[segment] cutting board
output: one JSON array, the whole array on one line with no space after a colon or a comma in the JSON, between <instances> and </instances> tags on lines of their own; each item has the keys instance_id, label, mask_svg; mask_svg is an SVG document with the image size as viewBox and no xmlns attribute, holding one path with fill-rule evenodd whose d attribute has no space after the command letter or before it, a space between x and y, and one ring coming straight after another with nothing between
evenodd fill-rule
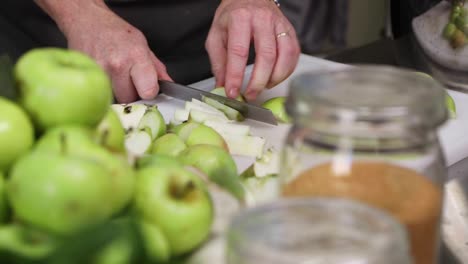
<instances>
[{"instance_id":1,"label":"cutting board","mask_svg":"<svg viewBox=\"0 0 468 264\"><path fill-rule=\"evenodd\" d=\"M449 120L440 128L439 135L448 166L452 165L468 157L468 95L460 92L448 90L449 94L453 97L456 103L457 111L457 115L456 119ZM468 252L462 248L468 237L468 220L464 217L460 217L460 213L466 211L466 207L460 207L459 203L453 201L453 195L448 195L446 201L447 205L444 214L444 237L450 236L449 245L452 248L457 247L459 252ZM341 69L349 66L302 54L300 57L298 65L294 73L286 80L273 89L263 92L254 103L259 104L272 97L287 95L291 79L304 72L325 71ZM253 135L265 137L267 141L267 147L274 147L280 149L283 144L290 127L289 125L281 124L277 126L270 125L250 120L244 122L250 126ZM216 236L209 240L194 256L190 264L196 264L213 263L220 264L224 263L224 241L222 236ZM184 101L161 95L157 99L149 101L140 101L141 103L156 104L163 115L167 122L171 120L176 109L184 107ZM234 157L240 173L254 162L254 158ZM215 82L213 78L192 84L191 86L207 91L214 88ZM246 72L246 80L243 85L244 89L252 70L252 66L248 66ZM468 260L468 253L460 258ZM450 188L446 188L451 192Z\"/></svg>"}]
</instances>

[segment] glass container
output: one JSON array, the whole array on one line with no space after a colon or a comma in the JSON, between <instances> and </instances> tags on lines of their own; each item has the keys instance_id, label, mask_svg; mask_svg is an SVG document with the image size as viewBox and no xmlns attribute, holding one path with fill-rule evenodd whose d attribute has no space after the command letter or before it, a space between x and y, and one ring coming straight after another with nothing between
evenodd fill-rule
<instances>
[{"instance_id":1,"label":"glass container","mask_svg":"<svg viewBox=\"0 0 468 264\"><path fill-rule=\"evenodd\" d=\"M232 222L227 234L226 244L227 264L258 264L262 263L275 264L393 264L407 264L411 263L405 230L402 225L387 213L358 202L336 198L306 198L302 199L286 199L279 202L272 203L249 209L237 215Z\"/></svg>"},{"instance_id":2,"label":"glass container","mask_svg":"<svg viewBox=\"0 0 468 264\"><path fill-rule=\"evenodd\" d=\"M389 212L405 226L409 236L412 256L416 264L431 264L436 262L440 245L440 221L443 203L443 188L446 178L446 168L444 158L438 138L437 130L447 119L448 113L445 103L446 92L440 84L432 79L409 70L387 66L362 65L347 68L343 70L323 73L305 73L297 77L291 82L290 91L286 104L286 109L293 121L283 152L280 176L281 195L286 198L297 197L338 197L360 201Z\"/></svg>"}]
</instances>

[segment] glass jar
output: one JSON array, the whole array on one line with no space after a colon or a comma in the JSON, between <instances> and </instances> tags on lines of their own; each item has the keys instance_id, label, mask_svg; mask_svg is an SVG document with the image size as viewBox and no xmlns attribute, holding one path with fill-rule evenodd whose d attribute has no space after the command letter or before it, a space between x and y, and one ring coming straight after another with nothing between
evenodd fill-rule
<instances>
[{"instance_id":1,"label":"glass jar","mask_svg":"<svg viewBox=\"0 0 468 264\"><path fill-rule=\"evenodd\" d=\"M287 113L292 117L294 123L289 133L283 150L280 176L281 196L286 197L340 197L357 200L385 210L390 213L405 225L409 235L412 255L416 264L428 264L435 263L438 256L440 224L443 201L443 188L446 178L446 166L438 139L437 128L446 121L448 114L445 104L445 91L441 85L430 78L411 71L387 66L364 65L334 72L320 73L306 73L297 77L291 82L290 91L286 104Z\"/></svg>"},{"instance_id":2,"label":"glass jar","mask_svg":"<svg viewBox=\"0 0 468 264\"><path fill-rule=\"evenodd\" d=\"M347 264L351 263L360 264L411 264L405 229L401 224L388 214L382 211L354 201L336 198L306 198L304 199L287 199L246 210L237 215L233 220L227 234L226 240L227 264L320 264Z\"/></svg>"}]
</instances>

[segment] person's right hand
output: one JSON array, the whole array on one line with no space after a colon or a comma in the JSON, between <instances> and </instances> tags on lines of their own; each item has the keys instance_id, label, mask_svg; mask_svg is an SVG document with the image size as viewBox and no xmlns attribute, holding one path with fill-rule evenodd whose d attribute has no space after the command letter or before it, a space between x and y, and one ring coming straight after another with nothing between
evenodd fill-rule
<instances>
[{"instance_id":1,"label":"person's right hand","mask_svg":"<svg viewBox=\"0 0 468 264\"><path fill-rule=\"evenodd\" d=\"M172 80L168 74L164 65L149 48L145 37L141 32L111 11L102 1L88 1L78 8L75 14L69 14L63 11L63 19L55 19L60 28L67 38L69 48L83 52L94 58L107 72L111 76L115 98L120 103L128 103L140 99L152 99L157 95L159 90L158 79ZM79 5L82 3L74 2Z\"/></svg>"}]
</instances>

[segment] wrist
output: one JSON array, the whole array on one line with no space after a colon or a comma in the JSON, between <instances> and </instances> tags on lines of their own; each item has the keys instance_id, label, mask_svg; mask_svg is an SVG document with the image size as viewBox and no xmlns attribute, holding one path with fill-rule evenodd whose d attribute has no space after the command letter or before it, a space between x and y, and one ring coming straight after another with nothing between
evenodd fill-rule
<instances>
[{"instance_id":1,"label":"wrist","mask_svg":"<svg viewBox=\"0 0 468 264\"><path fill-rule=\"evenodd\" d=\"M94 11L101 9L108 9L103 0L69 0L65 1L61 0L34 0L38 6L48 14L55 22L61 31L67 36L72 29L75 25L79 24L80 21L86 21L88 16L93 16Z\"/></svg>"}]
</instances>

